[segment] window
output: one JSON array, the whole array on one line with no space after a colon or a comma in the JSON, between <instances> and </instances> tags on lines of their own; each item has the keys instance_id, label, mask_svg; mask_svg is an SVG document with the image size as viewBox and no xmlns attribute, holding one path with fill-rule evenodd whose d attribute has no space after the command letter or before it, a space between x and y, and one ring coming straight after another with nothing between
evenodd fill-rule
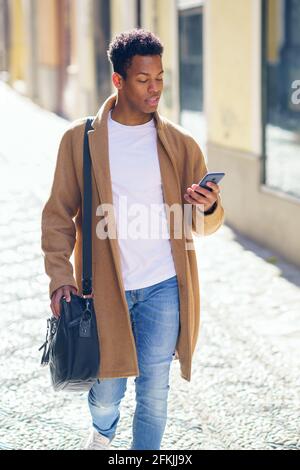
<instances>
[{"instance_id":1,"label":"window","mask_svg":"<svg viewBox=\"0 0 300 470\"><path fill-rule=\"evenodd\" d=\"M180 106L182 110L203 111L203 58L202 35L202 7L186 10L179 11L179 43L180 83Z\"/></svg>"},{"instance_id":2,"label":"window","mask_svg":"<svg viewBox=\"0 0 300 470\"><path fill-rule=\"evenodd\" d=\"M264 0L263 5L263 93L263 138L264 156L263 181L267 186L278 189L300 198L300 27L300 2L296 0Z\"/></svg>"},{"instance_id":3,"label":"window","mask_svg":"<svg viewBox=\"0 0 300 470\"><path fill-rule=\"evenodd\" d=\"M206 127L203 109L203 13L203 5L195 8L182 9L178 11L179 45L179 66L180 100L180 124L191 132L201 147L205 148L206 131Z\"/></svg>"}]
</instances>

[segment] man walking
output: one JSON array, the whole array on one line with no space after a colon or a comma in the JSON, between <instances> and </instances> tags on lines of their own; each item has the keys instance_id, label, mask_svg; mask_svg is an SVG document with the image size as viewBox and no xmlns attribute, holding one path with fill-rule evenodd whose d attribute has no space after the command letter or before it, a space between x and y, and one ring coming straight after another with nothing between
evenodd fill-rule
<instances>
[{"instance_id":1,"label":"man walking","mask_svg":"<svg viewBox=\"0 0 300 470\"><path fill-rule=\"evenodd\" d=\"M94 119L88 135L92 164L92 241L93 293L100 347L100 368L97 380L88 393L88 402L92 419L92 428L85 444L85 449L107 449L115 435L120 415L119 406L125 394L128 377L135 376L136 406L133 420L131 449L159 449L166 425L170 366L173 359L179 360L182 379L191 380L191 365L199 330L200 306L198 274L194 249L186 249L186 234L178 235L178 228L182 228L182 220L167 218L166 209L173 206L182 209L187 205L191 210L191 229L194 234L208 235L216 231L225 219L218 185L211 183L211 192L196 185L207 172L205 161L199 146L190 134L180 126L161 116L157 109L163 90L164 71L162 61L163 45L153 33L138 28L118 35L109 45L108 57L113 66L112 80L116 90L102 105ZM83 176L82 169L82 150L86 117L73 122L64 134L60 144L51 193L42 213L42 245L45 261L45 269L50 278L49 294L53 314L58 318L60 297L65 296L69 301L71 292L82 295L81 274ZM142 208L147 217L135 218L136 210ZM74 249L75 276L69 259ZM106 221L108 231L103 230Z\"/></svg>"}]
</instances>

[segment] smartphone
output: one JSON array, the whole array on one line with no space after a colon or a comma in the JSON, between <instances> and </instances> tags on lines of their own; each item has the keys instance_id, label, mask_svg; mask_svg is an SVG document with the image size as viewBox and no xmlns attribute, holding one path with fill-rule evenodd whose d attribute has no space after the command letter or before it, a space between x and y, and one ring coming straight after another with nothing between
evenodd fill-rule
<instances>
[{"instance_id":1,"label":"smartphone","mask_svg":"<svg viewBox=\"0 0 300 470\"><path fill-rule=\"evenodd\" d=\"M212 183L218 184L220 181L225 175L225 173L223 172L208 172L202 179L198 184L200 186L211 191L212 191L212 188L210 188L207 186L206 185L207 182L214 182Z\"/></svg>"}]
</instances>

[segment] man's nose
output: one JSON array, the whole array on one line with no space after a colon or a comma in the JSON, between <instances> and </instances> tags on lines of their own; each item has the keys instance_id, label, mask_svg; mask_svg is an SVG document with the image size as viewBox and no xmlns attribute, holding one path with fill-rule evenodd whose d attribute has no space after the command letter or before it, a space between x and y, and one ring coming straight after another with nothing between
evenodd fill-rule
<instances>
[{"instance_id":1,"label":"man's nose","mask_svg":"<svg viewBox=\"0 0 300 470\"><path fill-rule=\"evenodd\" d=\"M149 91L153 93L153 92L157 93L159 90L159 85L155 82L151 82L149 85Z\"/></svg>"}]
</instances>

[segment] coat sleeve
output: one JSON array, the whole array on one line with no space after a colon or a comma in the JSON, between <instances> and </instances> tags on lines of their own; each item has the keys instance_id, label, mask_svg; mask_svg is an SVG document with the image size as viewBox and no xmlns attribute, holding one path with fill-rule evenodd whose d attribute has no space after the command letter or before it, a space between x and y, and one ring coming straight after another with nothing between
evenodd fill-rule
<instances>
[{"instance_id":1,"label":"coat sleeve","mask_svg":"<svg viewBox=\"0 0 300 470\"><path fill-rule=\"evenodd\" d=\"M79 187L76 176L73 160L72 150L71 129L68 129L63 135L59 147L53 181L50 195L42 211L41 224L41 243L44 259L45 270L50 279L49 290L49 295L50 299L55 290L64 285L71 285L78 289L73 273L73 267L70 261L70 257L73 251L76 239L76 233L75 224L72 218L76 215L81 203L81 196Z\"/></svg>"},{"instance_id":2,"label":"coat sleeve","mask_svg":"<svg viewBox=\"0 0 300 470\"><path fill-rule=\"evenodd\" d=\"M217 231L219 227L223 224L225 215L224 214L224 207L223 209L220 192L217 197L217 204L214 210L210 214L209 212L206 214L201 211L199 206L193 204L192 215L192 232L198 235L209 235ZM204 157L202 152L197 142L194 140L193 160L193 182L190 184L198 183L205 175L208 171Z\"/></svg>"}]
</instances>

